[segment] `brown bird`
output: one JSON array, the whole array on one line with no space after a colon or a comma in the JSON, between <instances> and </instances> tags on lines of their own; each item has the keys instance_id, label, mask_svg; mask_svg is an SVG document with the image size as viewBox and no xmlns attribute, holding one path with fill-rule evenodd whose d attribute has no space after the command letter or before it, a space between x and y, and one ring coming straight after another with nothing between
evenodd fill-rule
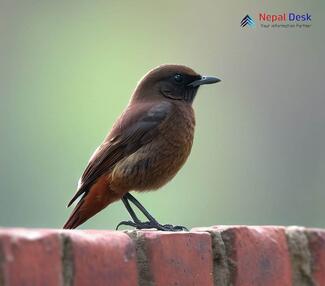
<instances>
[{"instance_id":1,"label":"brown bird","mask_svg":"<svg viewBox=\"0 0 325 286\"><path fill-rule=\"evenodd\" d=\"M190 68L182 65L161 65L147 73L139 82L126 109L113 125L112 129L91 157L87 167L79 181L78 190L68 205L69 207L80 195L81 198L64 226L65 229L73 229L80 225L110 204L121 199L133 220L120 222L117 227L121 225L129 225L139 229L148 228L154 228L161 230L177 231L187 229L181 226L162 225L156 221L136 199L129 192L136 191L140 192L158 189L172 179L184 164L190 153L194 136L195 118L192 103L200 85L219 82L219 78L213 77L201 76ZM130 202L140 210L147 218L148 222L142 222L136 215L130 204Z\"/></svg>"}]
</instances>

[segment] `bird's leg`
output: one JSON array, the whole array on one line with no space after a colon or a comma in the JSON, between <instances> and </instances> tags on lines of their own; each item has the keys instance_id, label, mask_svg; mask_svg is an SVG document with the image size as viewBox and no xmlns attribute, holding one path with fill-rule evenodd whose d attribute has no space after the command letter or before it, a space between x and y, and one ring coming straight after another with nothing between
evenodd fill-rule
<instances>
[{"instance_id":1,"label":"bird's leg","mask_svg":"<svg viewBox=\"0 0 325 286\"><path fill-rule=\"evenodd\" d=\"M187 227L181 226L174 226L169 224L163 225L157 222L157 220L151 216L151 215L143 206L138 200L129 193L127 193L127 194L123 196L122 200L125 206L133 220L134 221L124 221L120 222L116 228L117 230L119 226L124 225L132 226L138 228L136 229L141 229L156 228L157 230L166 231L188 231ZM145 222L141 222L136 215L129 203L130 200L145 216L146 216L149 221Z\"/></svg>"},{"instance_id":2,"label":"bird's leg","mask_svg":"<svg viewBox=\"0 0 325 286\"><path fill-rule=\"evenodd\" d=\"M149 221L157 223L157 221L153 217L144 207L136 198L129 193L128 192L125 196L127 200L131 201L147 218Z\"/></svg>"},{"instance_id":3,"label":"bird's leg","mask_svg":"<svg viewBox=\"0 0 325 286\"><path fill-rule=\"evenodd\" d=\"M116 227L116 231L121 225L127 225L135 227L138 225L142 224L142 223L135 213L131 206L130 205L128 200L124 195L122 198L122 203L123 201L124 205L129 213L133 221L123 221L119 223Z\"/></svg>"},{"instance_id":4,"label":"bird's leg","mask_svg":"<svg viewBox=\"0 0 325 286\"><path fill-rule=\"evenodd\" d=\"M122 200L126 208L133 220L133 222L138 223L140 223L141 222L139 218L136 215L134 211L130 205L127 199L128 198L124 198L123 196Z\"/></svg>"}]
</instances>

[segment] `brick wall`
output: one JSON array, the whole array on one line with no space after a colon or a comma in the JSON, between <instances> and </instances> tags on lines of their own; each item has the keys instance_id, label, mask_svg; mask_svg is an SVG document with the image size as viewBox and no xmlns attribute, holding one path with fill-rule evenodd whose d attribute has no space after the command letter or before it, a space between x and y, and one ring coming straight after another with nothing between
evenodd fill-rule
<instances>
[{"instance_id":1,"label":"brick wall","mask_svg":"<svg viewBox=\"0 0 325 286\"><path fill-rule=\"evenodd\" d=\"M215 226L208 228L196 228L188 233L169 233L153 231L129 231L125 232L109 231L78 231L19 229L0 229L0 286L77 285L102 285L117 286L150 285L163 286L214 285L218 286L229 285L254 286L314 285L325 286L325 230L288 227Z\"/></svg>"}]
</instances>

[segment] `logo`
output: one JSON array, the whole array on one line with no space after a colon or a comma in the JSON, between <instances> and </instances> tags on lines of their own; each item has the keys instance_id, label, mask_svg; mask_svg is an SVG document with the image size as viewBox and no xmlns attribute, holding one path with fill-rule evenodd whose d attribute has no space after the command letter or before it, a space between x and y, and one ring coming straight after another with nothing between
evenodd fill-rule
<instances>
[{"instance_id":1,"label":"logo","mask_svg":"<svg viewBox=\"0 0 325 286\"><path fill-rule=\"evenodd\" d=\"M248 27L253 27L255 26L255 22L253 18L251 16L247 15L241 20L241 27L250 26Z\"/></svg>"},{"instance_id":2,"label":"logo","mask_svg":"<svg viewBox=\"0 0 325 286\"><path fill-rule=\"evenodd\" d=\"M256 15L254 15L254 18L247 14L241 21L240 24L241 27L246 27L253 28L251 27L264 28L270 28L274 29L283 28L310 28L312 25L312 14L308 12L302 13L298 13L290 11L291 12L270 13L264 12L260 12Z\"/></svg>"},{"instance_id":3,"label":"logo","mask_svg":"<svg viewBox=\"0 0 325 286\"><path fill-rule=\"evenodd\" d=\"M264 13L259 13L259 19L260 27L263 28L307 28L311 27L311 21L312 21L310 13L299 14L292 12L287 12L276 14L270 14L263 12Z\"/></svg>"},{"instance_id":4,"label":"logo","mask_svg":"<svg viewBox=\"0 0 325 286\"><path fill-rule=\"evenodd\" d=\"M275 14L259 13L259 21L268 22L284 22L288 21L293 22L291 21L302 22L311 22L311 14L307 13L303 14L298 14L291 12L289 13Z\"/></svg>"}]
</instances>

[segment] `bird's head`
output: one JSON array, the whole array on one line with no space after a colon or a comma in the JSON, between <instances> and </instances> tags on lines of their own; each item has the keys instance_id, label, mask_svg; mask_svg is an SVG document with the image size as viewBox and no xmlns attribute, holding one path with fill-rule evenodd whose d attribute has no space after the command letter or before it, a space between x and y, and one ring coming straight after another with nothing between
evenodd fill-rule
<instances>
[{"instance_id":1,"label":"bird's head","mask_svg":"<svg viewBox=\"0 0 325 286\"><path fill-rule=\"evenodd\" d=\"M198 89L202 85L216 83L220 81L217 77L202 76L190 68L183 65L166 64L157 67L151 70L141 79L136 88L133 95L132 100L147 100L164 98L192 103L194 99Z\"/></svg>"}]
</instances>

